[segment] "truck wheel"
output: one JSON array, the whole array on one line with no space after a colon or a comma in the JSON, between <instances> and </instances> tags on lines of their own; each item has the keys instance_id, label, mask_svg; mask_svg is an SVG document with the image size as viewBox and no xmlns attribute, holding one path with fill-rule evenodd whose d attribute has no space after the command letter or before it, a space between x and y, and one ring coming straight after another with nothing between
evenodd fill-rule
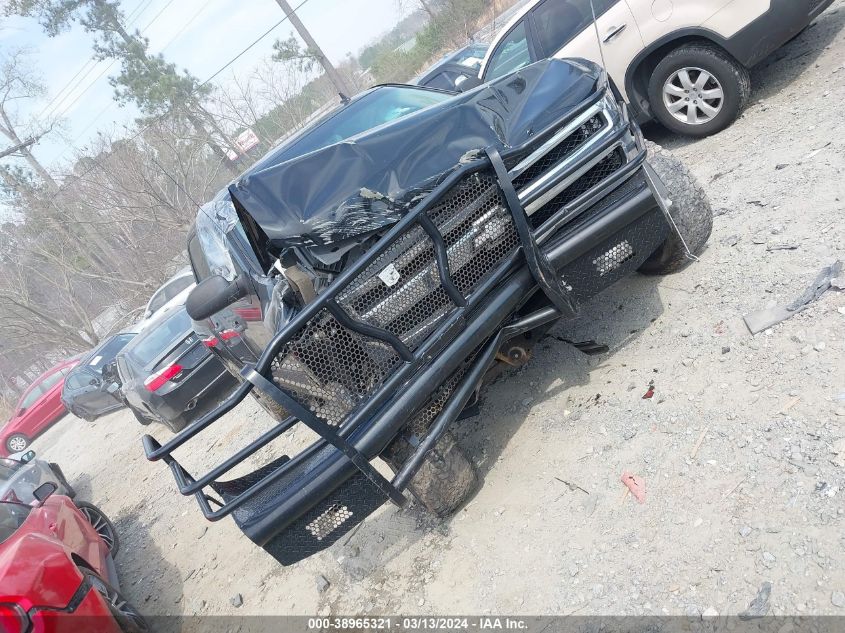
<instances>
[{"instance_id":1,"label":"truck wheel","mask_svg":"<svg viewBox=\"0 0 845 633\"><path fill-rule=\"evenodd\" d=\"M664 126L677 133L695 137L705 137L722 131L736 120L750 97L751 85L749 71L721 48L703 43L695 43L682 46L669 53L656 67L649 82L648 91L649 102L653 113Z\"/></svg>"},{"instance_id":2,"label":"truck wheel","mask_svg":"<svg viewBox=\"0 0 845 633\"><path fill-rule=\"evenodd\" d=\"M456 511L476 489L478 482L475 468L457 444L451 434L447 432L428 455L420 468L409 484L408 488L416 499L431 513L439 517L445 517ZM383 457L390 467L397 472L413 451L410 445L402 438L397 438Z\"/></svg>"},{"instance_id":3,"label":"truck wheel","mask_svg":"<svg viewBox=\"0 0 845 633\"><path fill-rule=\"evenodd\" d=\"M673 226L668 238L642 266L638 271L650 275L664 275L679 271L690 262L684 242L693 255L698 255L703 249L712 232L713 216L711 204L699 182L683 163L672 154L655 143L647 142L648 160L669 191L669 196L673 203L669 211L685 241L681 241Z\"/></svg>"}]
</instances>

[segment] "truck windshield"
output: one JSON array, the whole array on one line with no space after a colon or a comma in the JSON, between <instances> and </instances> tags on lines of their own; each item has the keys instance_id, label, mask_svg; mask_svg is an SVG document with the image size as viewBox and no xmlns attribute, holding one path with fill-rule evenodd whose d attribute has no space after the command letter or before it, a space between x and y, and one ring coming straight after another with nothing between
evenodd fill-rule
<instances>
[{"instance_id":1,"label":"truck windshield","mask_svg":"<svg viewBox=\"0 0 845 633\"><path fill-rule=\"evenodd\" d=\"M373 90L312 129L306 132L295 141L276 155L275 159L285 161L317 150L342 141L384 124L453 98L453 95L410 87L386 86Z\"/></svg>"}]
</instances>

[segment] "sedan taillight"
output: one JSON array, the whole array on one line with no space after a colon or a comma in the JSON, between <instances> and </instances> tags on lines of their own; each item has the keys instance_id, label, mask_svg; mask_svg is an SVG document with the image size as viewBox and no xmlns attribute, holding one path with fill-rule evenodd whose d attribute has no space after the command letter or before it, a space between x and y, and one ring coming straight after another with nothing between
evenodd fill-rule
<instances>
[{"instance_id":1,"label":"sedan taillight","mask_svg":"<svg viewBox=\"0 0 845 633\"><path fill-rule=\"evenodd\" d=\"M181 365L176 364L172 364L155 373L145 380L144 384L147 390L151 392L155 392L181 373L183 369Z\"/></svg>"},{"instance_id":2,"label":"sedan taillight","mask_svg":"<svg viewBox=\"0 0 845 633\"><path fill-rule=\"evenodd\" d=\"M4 633L23 633L28 630L30 623L28 617L21 607L16 604L0 604L0 630Z\"/></svg>"}]
</instances>

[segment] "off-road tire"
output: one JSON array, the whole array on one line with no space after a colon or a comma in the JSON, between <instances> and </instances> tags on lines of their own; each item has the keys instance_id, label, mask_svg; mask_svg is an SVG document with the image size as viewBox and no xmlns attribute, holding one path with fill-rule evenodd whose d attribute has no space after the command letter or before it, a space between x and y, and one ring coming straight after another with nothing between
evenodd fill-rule
<instances>
[{"instance_id":1,"label":"off-road tire","mask_svg":"<svg viewBox=\"0 0 845 633\"><path fill-rule=\"evenodd\" d=\"M651 76L648 87L648 97L651 110L660 123L673 132L694 137L706 137L717 133L727 128L737 119L747 104L751 94L751 82L749 70L722 49L714 45L703 43L692 43L680 47L667 54L657 65ZM724 97L722 109L711 121L697 125L687 124L678 120L667 110L663 100L663 89L666 82L675 72L688 67L701 68L715 77L722 86Z\"/></svg>"},{"instance_id":2,"label":"off-road tire","mask_svg":"<svg viewBox=\"0 0 845 633\"><path fill-rule=\"evenodd\" d=\"M451 434L447 431L426 457L422 465L409 484L408 488L417 501L425 507L427 511L438 517L446 517L455 512L477 490L478 478L473 465L456 442ZM397 472L413 451L405 439L400 437L396 439L383 457L390 467Z\"/></svg>"},{"instance_id":3,"label":"off-road tire","mask_svg":"<svg viewBox=\"0 0 845 633\"><path fill-rule=\"evenodd\" d=\"M103 526L110 532L111 545L105 538L104 540L112 557L115 559L120 548L120 540L116 529L114 525L104 512L94 505L88 502L81 501L75 503L76 506L86 518L99 533L98 525L94 525L89 516L90 513L97 517L97 522L102 522Z\"/></svg>"},{"instance_id":4,"label":"off-road tire","mask_svg":"<svg viewBox=\"0 0 845 633\"><path fill-rule=\"evenodd\" d=\"M648 160L668 190L671 201L670 213L687 246L693 255L701 254L712 232L713 224L713 214L710 202L700 183L684 164L671 153L655 143L647 141ZM687 255L687 250L674 227L670 227L670 234L666 241L649 257L639 270L642 274L653 275L665 275L679 271L692 261Z\"/></svg>"},{"instance_id":5,"label":"off-road tire","mask_svg":"<svg viewBox=\"0 0 845 633\"><path fill-rule=\"evenodd\" d=\"M85 568L80 569L88 582L103 598L111 614L122 633L149 633L151 629L149 624L140 612L130 603L123 596L119 591L92 571Z\"/></svg>"}]
</instances>

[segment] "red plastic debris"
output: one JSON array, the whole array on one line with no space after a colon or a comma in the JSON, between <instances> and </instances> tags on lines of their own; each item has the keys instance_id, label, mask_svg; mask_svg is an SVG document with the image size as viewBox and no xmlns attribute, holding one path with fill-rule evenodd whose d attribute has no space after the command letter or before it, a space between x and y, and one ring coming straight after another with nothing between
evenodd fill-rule
<instances>
[{"instance_id":1,"label":"red plastic debris","mask_svg":"<svg viewBox=\"0 0 845 633\"><path fill-rule=\"evenodd\" d=\"M640 504L645 503L645 483L643 479L626 471L622 473L621 481L630 491Z\"/></svg>"},{"instance_id":2,"label":"red plastic debris","mask_svg":"<svg viewBox=\"0 0 845 633\"><path fill-rule=\"evenodd\" d=\"M642 397L642 399L652 399L655 394L655 389L654 380L650 381L648 390Z\"/></svg>"}]
</instances>

